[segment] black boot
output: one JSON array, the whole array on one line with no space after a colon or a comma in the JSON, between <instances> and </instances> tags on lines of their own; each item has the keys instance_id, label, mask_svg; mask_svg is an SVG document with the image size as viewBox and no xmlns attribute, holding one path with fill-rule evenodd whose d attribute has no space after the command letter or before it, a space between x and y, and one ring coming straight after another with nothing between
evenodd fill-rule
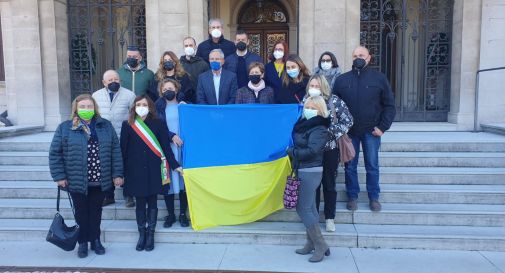
<instances>
[{"instance_id":1,"label":"black boot","mask_svg":"<svg viewBox=\"0 0 505 273\"><path fill-rule=\"evenodd\" d=\"M104 255L105 253L105 249L101 243L100 238L94 239L96 240L91 241L91 244L90 249L95 251L94 252L98 255Z\"/></svg>"},{"instance_id":2,"label":"black boot","mask_svg":"<svg viewBox=\"0 0 505 273\"><path fill-rule=\"evenodd\" d=\"M84 258L88 256L88 242L83 242L85 243L79 243L78 249L77 253L79 258Z\"/></svg>"},{"instance_id":3,"label":"black boot","mask_svg":"<svg viewBox=\"0 0 505 273\"><path fill-rule=\"evenodd\" d=\"M180 204L180 213L179 220L181 227L188 227L189 225L189 220L186 214L186 213L188 206L187 196L185 191L181 191L179 194Z\"/></svg>"},{"instance_id":4,"label":"black boot","mask_svg":"<svg viewBox=\"0 0 505 273\"><path fill-rule=\"evenodd\" d=\"M157 220L158 209L150 209L148 210L147 221L148 225L146 235L145 251L152 251L154 248L154 241L155 231Z\"/></svg>"},{"instance_id":5,"label":"black boot","mask_svg":"<svg viewBox=\"0 0 505 273\"><path fill-rule=\"evenodd\" d=\"M164 199L168 213L168 214L165 218L165 220L163 226L165 228L170 228L176 220L174 210L174 194L164 195Z\"/></svg>"},{"instance_id":6,"label":"black boot","mask_svg":"<svg viewBox=\"0 0 505 273\"><path fill-rule=\"evenodd\" d=\"M139 238L136 247L136 251L140 251L144 250L146 241L146 224L147 220L146 215L146 210L145 208L143 209L136 209L136 218L139 234Z\"/></svg>"}]
</instances>

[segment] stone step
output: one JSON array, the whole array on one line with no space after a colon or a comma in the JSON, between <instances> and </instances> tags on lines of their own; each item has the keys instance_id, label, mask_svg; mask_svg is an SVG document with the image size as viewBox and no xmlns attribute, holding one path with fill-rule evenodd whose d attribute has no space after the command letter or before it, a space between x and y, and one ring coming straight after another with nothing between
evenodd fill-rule
<instances>
[{"instance_id":1,"label":"stone step","mask_svg":"<svg viewBox=\"0 0 505 273\"><path fill-rule=\"evenodd\" d=\"M445 203L450 204L505 204L505 185L436 185L400 184L383 184L381 187L381 201L387 203L430 203L441 204ZM0 181L0 198L9 199L50 199L55 198L57 190L53 181ZM344 184L340 182L337 185L337 201L346 202L347 198ZM368 201L365 185L360 185L363 192L360 192L359 201L364 202ZM115 200L123 200L122 188L117 188L115 192ZM163 196L159 194L158 199L162 200ZM178 194L174 197L178 200ZM324 195L320 196L324 201ZM65 194L62 198L66 198Z\"/></svg>"},{"instance_id":2,"label":"stone step","mask_svg":"<svg viewBox=\"0 0 505 273\"><path fill-rule=\"evenodd\" d=\"M336 217L336 222L341 223L367 224L418 225L436 225L451 226L455 225L472 226L505 227L505 205L448 204L411 204L383 203L383 210L379 213L371 212L368 207L368 203L359 203L359 209L354 212L346 210L344 202L337 202ZM54 216L56 203L54 199L0 199L0 219L49 219ZM124 201L119 201L115 204L105 207L103 211L103 219L112 220L135 220L135 213L134 208L124 208ZM280 222L300 222L295 210L287 210L283 209L267 217L261 221ZM73 217L69 208L70 204L64 200L61 204L63 215L69 218ZM159 200L158 205L160 212L158 216L161 221L166 214L164 201ZM324 221L322 214L320 221ZM175 213L178 215L178 208Z\"/></svg>"},{"instance_id":3,"label":"stone step","mask_svg":"<svg viewBox=\"0 0 505 273\"><path fill-rule=\"evenodd\" d=\"M505 229L495 227L437 226L386 225L337 224L335 232L329 233L324 231L323 225L321 225L326 242L333 247L399 248L414 249L441 249L462 250L505 251ZM176 225L168 229L162 227L162 222L158 222L155 238L156 243L185 244L264 244L301 246L305 241L305 229L301 223L266 222L258 222L234 226L225 226L206 229L196 232L189 228L182 228ZM29 219L5 219L0 222L0 240L11 241L39 241L46 236L51 220ZM101 236L105 245L116 242L136 244L138 234L135 221L115 220L103 220L101 228L102 232ZM68 220L67 224L72 225L74 221Z\"/></svg>"},{"instance_id":4,"label":"stone step","mask_svg":"<svg viewBox=\"0 0 505 273\"><path fill-rule=\"evenodd\" d=\"M458 184L463 185L467 184L482 185L505 185L505 168L468 168L446 167L381 167L380 180L382 184L438 184L442 185L451 184ZM31 166L9 165L0 165L0 181L10 180L19 181L43 181L52 180L50 175L48 166L41 166L37 165ZM365 171L363 167L358 167L358 172L360 181L365 181ZM343 171L340 167L337 181L340 182L344 181Z\"/></svg>"},{"instance_id":5,"label":"stone step","mask_svg":"<svg viewBox=\"0 0 505 273\"><path fill-rule=\"evenodd\" d=\"M380 152L380 166L385 167L488 167L505 167L505 153L477 152ZM33 165L48 166L48 152L23 152L19 151L11 152L0 152L0 165ZM360 154L359 166L364 166L364 162L362 154Z\"/></svg>"},{"instance_id":6,"label":"stone step","mask_svg":"<svg viewBox=\"0 0 505 273\"><path fill-rule=\"evenodd\" d=\"M388 132L381 138L381 151L386 152L505 152L505 136L501 135L484 132L472 133L474 132ZM0 151L38 151L36 152L48 151L54 132L43 132L43 133L13 137L0 138Z\"/></svg>"}]
</instances>

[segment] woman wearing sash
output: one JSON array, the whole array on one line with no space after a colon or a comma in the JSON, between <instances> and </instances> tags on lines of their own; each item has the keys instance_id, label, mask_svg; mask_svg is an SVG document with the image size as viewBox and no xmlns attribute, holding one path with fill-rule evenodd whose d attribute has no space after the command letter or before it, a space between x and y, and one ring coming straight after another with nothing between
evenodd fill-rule
<instances>
[{"instance_id":1,"label":"woman wearing sash","mask_svg":"<svg viewBox=\"0 0 505 273\"><path fill-rule=\"evenodd\" d=\"M170 183L170 169L174 170L182 174L182 169L175 159L170 147L168 135L168 130L164 122L156 118L156 112L152 100L145 95L136 97L130 111L128 120L123 122L120 139L121 148L125 170L125 184L124 189L126 193L136 198L136 218L139 234L139 239L136 246L137 251L145 250L150 251L154 249L154 236L158 212L157 203L157 195L161 193L163 185Z\"/></svg>"},{"instance_id":2,"label":"woman wearing sash","mask_svg":"<svg viewBox=\"0 0 505 273\"><path fill-rule=\"evenodd\" d=\"M158 91L160 98L155 102L156 110L159 119L167 123L169 137L172 141L170 145L173 152L177 161L181 162L183 140L179 137L179 103L185 103L182 99L181 87L178 81L170 78L162 79L158 87ZM162 191L167 209L168 214L165 218L163 227L170 228L176 220L174 203L175 199L175 194L179 194L180 209L179 220L181 227L189 227L189 220L186 213L188 206L188 204L183 177L178 172L171 172L171 178L172 182L168 188L164 186Z\"/></svg>"}]
</instances>

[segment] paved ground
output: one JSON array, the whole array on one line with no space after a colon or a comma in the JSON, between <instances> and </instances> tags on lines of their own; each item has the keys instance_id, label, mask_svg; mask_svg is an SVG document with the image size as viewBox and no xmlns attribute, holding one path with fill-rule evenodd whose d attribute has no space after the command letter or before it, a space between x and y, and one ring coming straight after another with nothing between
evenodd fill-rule
<instances>
[{"instance_id":1,"label":"paved ground","mask_svg":"<svg viewBox=\"0 0 505 273\"><path fill-rule=\"evenodd\" d=\"M65 270L54 270L54 267L73 268L82 272L86 272L84 268L89 268L91 273L93 268L112 268L109 270L92 272L115 272L119 268L146 269L142 272L148 272L153 269L165 269L169 272L193 272L190 270L205 270L202 272L226 272L227 270L280 272L361 273L471 273L505 273L505 252L457 251L382 249L331 248L332 255L320 263L315 264L307 262L308 256L295 255L293 246L253 245L221 244L157 244L153 252L136 252L133 244L118 243L106 244L107 252L105 256L98 256L93 253L84 259L78 259L75 252L65 252L46 242L0 242L0 269L5 269L0 272L8 272L7 266L39 267L30 272L44 271L44 267L52 268L51 272L76 272ZM9 272L15 272L13 267Z\"/></svg>"}]
</instances>

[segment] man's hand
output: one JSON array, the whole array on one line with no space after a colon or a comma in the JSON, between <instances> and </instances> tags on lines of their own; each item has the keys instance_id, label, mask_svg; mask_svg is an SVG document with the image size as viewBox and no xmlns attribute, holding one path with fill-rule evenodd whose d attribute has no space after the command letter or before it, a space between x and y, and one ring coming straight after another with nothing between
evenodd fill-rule
<instances>
[{"instance_id":1,"label":"man's hand","mask_svg":"<svg viewBox=\"0 0 505 273\"><path fill-rule=\"evenodd\" d=\"M121 186L125 183L124 182L123 178L119 177L117 177L113 179L113 182L115 186Z\"/></svg>"},{"instance_id":2,"label":"man's hand","mask_svg":"<svg viewBox=\"0 0 505 273\"><path fill-rule=\"evenodd\" d=\"M372 135L377 136L375 137L380 137L384 134L379 128L375 127L374 128L373 132L372 130Z\"/></svg>"},{"instance_id":3,"label":"man's hand","mask_svg":"<svg viewBox=\"0 0 505 273\"><path fill-rule=\"evenodd\" d=\"M181 147L183 145L183 141L182 140L178 135L174 135L172 139L173 142L179 147Z\"/></svg>"}]
</instances>

